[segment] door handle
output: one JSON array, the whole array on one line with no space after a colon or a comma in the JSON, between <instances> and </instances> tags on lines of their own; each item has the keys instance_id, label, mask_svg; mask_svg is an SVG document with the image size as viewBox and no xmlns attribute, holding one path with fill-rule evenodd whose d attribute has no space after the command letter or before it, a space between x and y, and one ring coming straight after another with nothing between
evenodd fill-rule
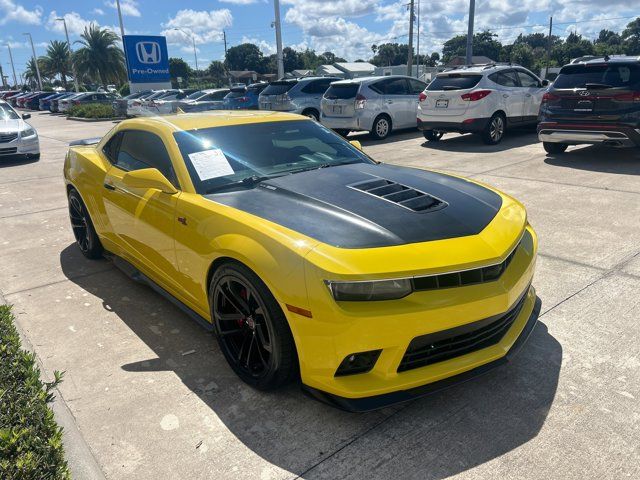
<instances>
[{"instance_id":1,"label":"door handle","mask_svg":"<svg viewBox=\"0 0 640 480\"><path fill-rule=\"evenodd\" d=\"M505 98L508 98L510 96L507 94L503 94L504 99Z\"/></svg>"},{"instance_id":2,"label":"door handle","mask_svg":"<svg viewBox=\"0 0 640 480\"><path fill-rule=\"evenodd\" d=\"M532 96L529 92L528 94L527 92L526 97L532 97Z\"/></svg>"},{"instance_id":3,"label":"door handle","mask_svg":"<svg viewBox=\"0 0 640 480\"><path fill-rule=\"evenodd\" d=\"M116 189L117 188L113 185L105 182L103 185L107 190L115 191Z\"/></svg>"},{"instance_id":4,"label":"door handle","mask_svg":"<svg viewBox=\"0 0 640 480\"><path fill-rule=\"evenodd\" d=\"M393 104L393 100L386 100L386 103L389 104Z\"/></svg>"}]
</instances>

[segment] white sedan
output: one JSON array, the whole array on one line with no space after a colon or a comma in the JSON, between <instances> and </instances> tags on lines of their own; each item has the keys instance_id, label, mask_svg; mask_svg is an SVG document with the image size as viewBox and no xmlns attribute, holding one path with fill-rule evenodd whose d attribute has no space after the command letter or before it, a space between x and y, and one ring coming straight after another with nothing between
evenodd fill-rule
<instances>
[{"instance_id":1,"label":"white sedan","mask_svg":"<svg viewBox=\"0 0 640 480\"><path fill-rule=\"evenodd\" d=\"M39 141L37 133L33 127L23 120L30 118L30 114L24 114L21 116L6 102L0 100L0 163L4 160L20 158L35 159L39 159L40 155Z\"/></svg>"}]
</instances>

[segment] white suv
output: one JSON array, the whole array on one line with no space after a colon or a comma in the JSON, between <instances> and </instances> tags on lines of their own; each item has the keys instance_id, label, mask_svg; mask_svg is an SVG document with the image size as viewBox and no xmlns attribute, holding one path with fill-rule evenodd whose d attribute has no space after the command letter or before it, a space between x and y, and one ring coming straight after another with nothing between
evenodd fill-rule
<instances>
[{"instance_id":1,"label":"white suv","mask_svg":"<svg viewBox=\"0 0 640 480\"><path fill-rule=\"evenodd\" d=\"M543 94L549 82L541 80L529 70L517 65L493 65L466 67L445 72L439 74L420 95L417 113L417 124L427 140L438 141L445 132L475 133L480 134L485 144L497 144L502 140L506 127L530 124L536 124L539 109Z\"/></svg>"}]
</instances>

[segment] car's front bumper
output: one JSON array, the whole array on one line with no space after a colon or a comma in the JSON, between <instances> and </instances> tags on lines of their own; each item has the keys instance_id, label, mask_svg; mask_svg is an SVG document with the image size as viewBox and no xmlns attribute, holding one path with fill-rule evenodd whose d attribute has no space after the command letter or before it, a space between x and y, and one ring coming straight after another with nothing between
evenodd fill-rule
<instances>
[{"instance_id":1,"label":"car's front bumper","mask_svg":"<svg viewBox=\"0 0 640 480\"><path fill-rule=\"evenodd\" d=\"M38 137L34 136L33 138L21 139L15 141L4 143L0 143L0 159L7 160L5 159L22 158L32 158L40 154L39 141Z\"/></svg>"}]
</instances>

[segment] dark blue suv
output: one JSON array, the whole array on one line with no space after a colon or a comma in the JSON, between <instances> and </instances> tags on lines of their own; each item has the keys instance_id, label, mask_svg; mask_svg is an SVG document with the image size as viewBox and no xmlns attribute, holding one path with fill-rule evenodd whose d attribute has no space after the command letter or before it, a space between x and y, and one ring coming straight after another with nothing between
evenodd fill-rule
<instances>
[{"instance_id":1,"label":"dark blue suv","mask_svg":"<svg viewBox=\"0 0 640 480\"><path fill-rule=\"evenodd\" d=\"M615 147L640 146L640 57L616 56L606 57L590 58L583 61L579 59L563 67L558 76L543 97L539 113L538 135L547 153L556 154L564 152L569 145L584 144L602 144Z\"/></svg>"},{"instance_id":2,"label":"dark blue suv","mask_svg":"<svg viewBox=\"0 0 640 480\"><path fill-rule=\"evenodd\" d=\"M258 109L258 98L260 94L268 85L268 83L257 83L246 86L236 87L232 87L230 92L223 98L223 108L228 110L243 109Z\"/></svg>"}]
</instances>

